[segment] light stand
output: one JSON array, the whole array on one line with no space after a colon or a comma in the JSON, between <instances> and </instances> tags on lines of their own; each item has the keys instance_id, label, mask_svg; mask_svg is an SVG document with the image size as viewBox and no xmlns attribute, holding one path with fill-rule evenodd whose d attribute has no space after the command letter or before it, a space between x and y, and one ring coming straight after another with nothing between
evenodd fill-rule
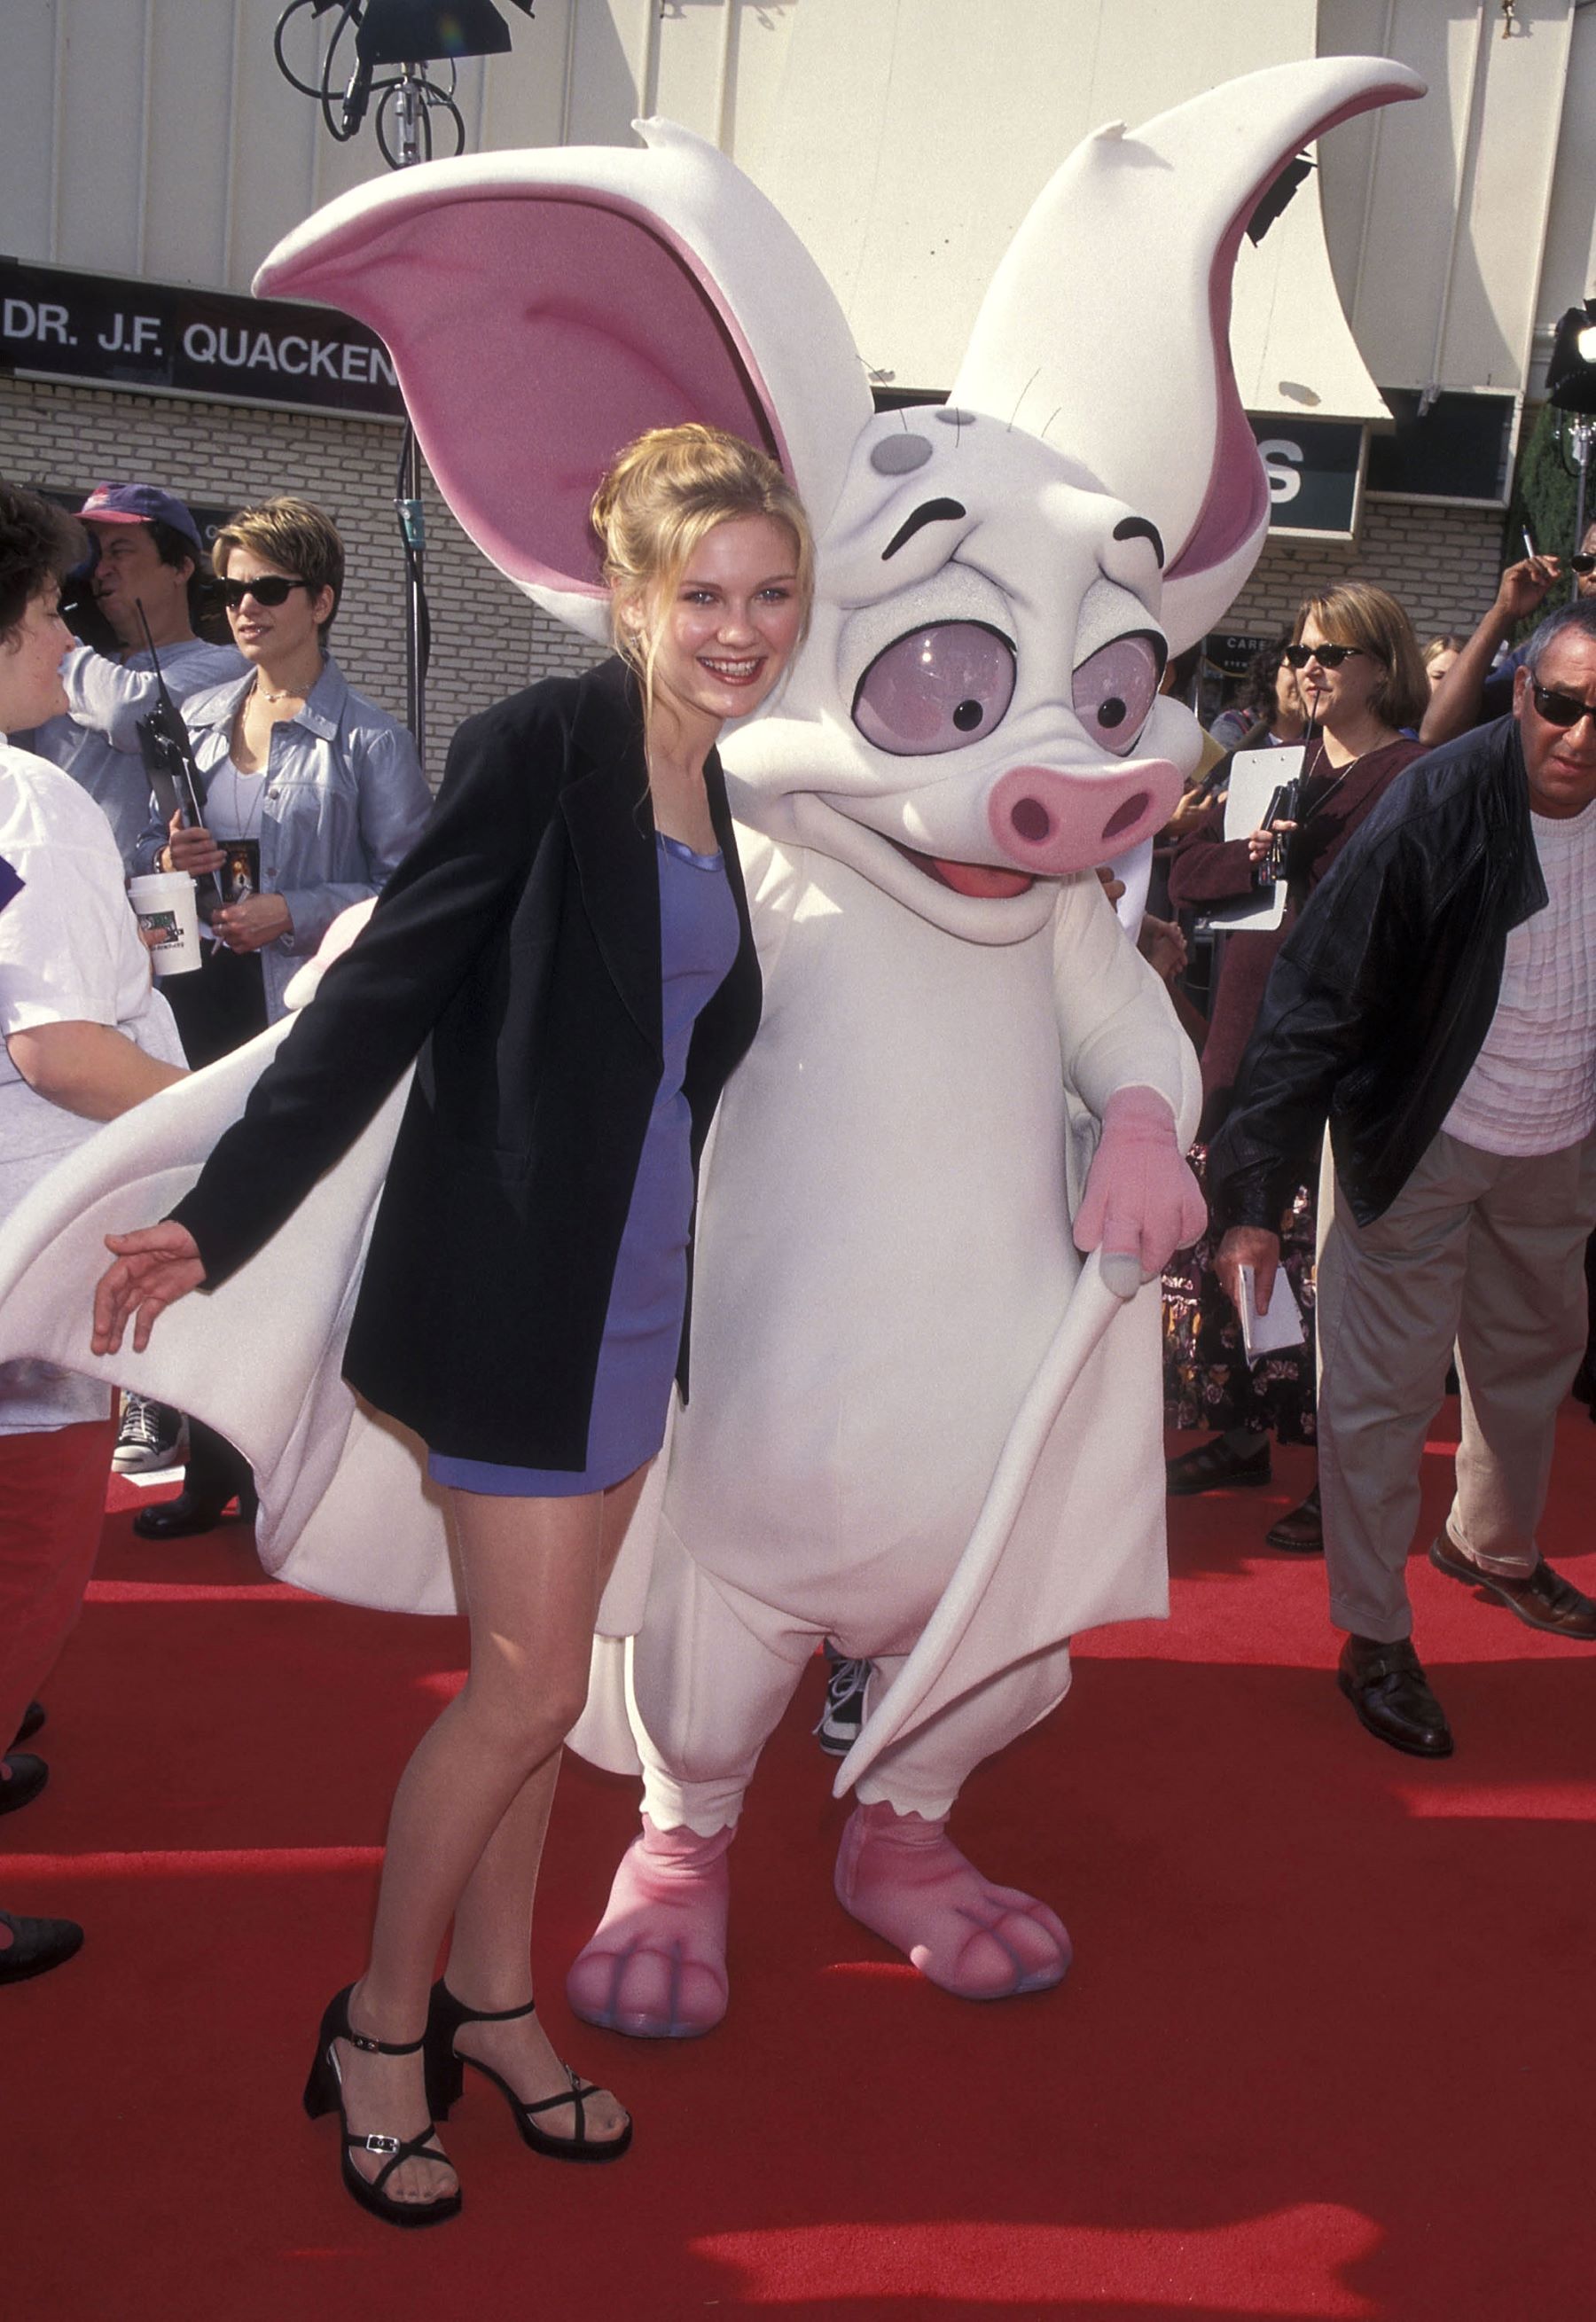
<instances>
[{"instance_id":1,"label":"light stand","mask_svg":"<svg viewBox=\"0 0 1596 2322\"><path fill-rule=\"evenodd\" d=\"M348 142L358 133L375 96L374 128L387 166L401 169L434 157L433 114L444 112L454 124L455 155L465 148L464 121L454 100L458 59L508 52L510 29L491 0L289 0L276 23L274 50L279 68L293 87L320 103L326 127L337 142ZM426 690L430 646L430 624L425 588L425 533L421 489L422 462L413 427L406 421L393 496L405 560L407 720L424 765L426 757ZM316 20L335 8L339 11L316 79L305 79L292 69L284 50L289 23L305 14ZM353 32L355 62L340 96L339 48ZM450 67L447 85L432 78L427 67L440 60ZM529 19L534 0L512 0Z\"/></svg>"},{"instance_id":2,"label":"light stand","mask_svg":"<svg viewBox=\"0 0 1596 2322\"><path fill-rule=\"evenodd\" d=\"M1573 547L1576 552L1582 546L1586 529L1587 491L1591 447L1596 436L1596 297L1591 297L1580 307L1572 307L1559 319L1547 373L1548 402L1560 413L1560 438L1564 462L1571 465L1576 482L1576 510Z\"/></svg>"}]
</instances>

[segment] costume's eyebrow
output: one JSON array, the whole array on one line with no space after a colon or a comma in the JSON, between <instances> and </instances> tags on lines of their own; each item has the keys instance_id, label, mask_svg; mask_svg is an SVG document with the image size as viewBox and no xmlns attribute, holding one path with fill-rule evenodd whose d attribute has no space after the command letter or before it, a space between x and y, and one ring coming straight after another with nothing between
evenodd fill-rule
<instances>
[{"instance_id":1,"label":"costume's eyebrow","mask_svg":"<svg viewBox=\"0 0 1596 2322\"><path fill-rule=\"evenodd\" d=\"M887 561L927 523L961 519L968 514L965 507L955 499L943 498L925 502L917 507L901 526L882 553L882 561Z\"/></svg>"},{"instance_id":2,"label":"costume's eyebrow","mask_svg":"<svg viewBox=\"0 0 1596 2322\"><path fill-rule=\"evenodd\" d=\"M1136 517L1128 517L1115 525L1112 536L1116 542L1140 537L1144 538L1151 544L1160 571L1165 564L1165 551L1161 537L1156 527L1148 520Z\"/></svg>"}]
</instances>

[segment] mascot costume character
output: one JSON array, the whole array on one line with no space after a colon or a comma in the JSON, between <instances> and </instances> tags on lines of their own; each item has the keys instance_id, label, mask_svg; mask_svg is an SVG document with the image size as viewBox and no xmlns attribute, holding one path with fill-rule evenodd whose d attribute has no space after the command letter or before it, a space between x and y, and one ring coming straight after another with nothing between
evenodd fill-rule
<instances>
[{"instance_id":1,"label":"mascot costume character","mask_svg":"<svg viewBox=\"0 0 1596 2322\"><path fill-rule=\"evenodd\" d=\"M876 1666L869 1712L837 1784L858 1794L835 1876L842 1905L949 1990L984 1999L1048 1987L1066 1971L1069 1938L1046 1905L986 1880L945 1833L968 1771L1060 1701L1077 1631L1166 1612L1157 1273L1201 1218L1181 1157L1197 1105L1193 1055L1094 875L1162 825L1199 753L1196 721L1157 690L1163 663L1220 619L1261 549L1270 502L1227 352L1230 282L1240 239L1300 147L1340 120L1424 87L1385 59L1335 59L1267 69L1082 144L1041 194L993 279L947 407L876 415L842 311L800 242L748 180L711 146L665 122L643 124L644 150L548 150L427 165L341 197L278 247L258 287L349 310L382 334L439 487L488 557L543 605L598 636L606 627L587 503L613 452L646 427L698 417L766 444L803 492L820 550L812 634L781 693L722 745L765 981L763 1028L726 1093L705 1159L696 1233L692 1383L601 1607L592 1696L574 1746L644 1776L644 1824L569 1986L580 2015L640 2035L702 2034L724 2014L728 1846L759 1752L821 1636ZM404 1088L255 1259L105 1369L221 1427L256 1467L261 1558L284 1578L354 1602L444 1612L454 1602L443 1525L414 1438L356 1403L338 1371L361 1257ZM18 1211L0 1255L0 1358L30 1352L87 1368L87 1287L104 1266L102 1236L163 1215L243 1102L291 1020L105 1129Z\"/></svg>"}]
</instances>

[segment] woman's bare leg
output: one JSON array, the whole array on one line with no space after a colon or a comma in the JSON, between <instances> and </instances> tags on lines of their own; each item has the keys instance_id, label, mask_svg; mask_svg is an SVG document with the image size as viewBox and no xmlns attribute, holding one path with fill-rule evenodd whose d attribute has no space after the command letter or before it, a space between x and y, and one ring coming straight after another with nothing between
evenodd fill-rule
<instances>
[{"instance_id":1,"label":"woman's bare leg","mask_svg":"<svg viewBox=\"0 0 1596 2322\"><path fill-rule=\"evenodd\" d=\"M537 1876L562 1753L557 1752L530 1775L487 1842L456 1907L448 1962L448 1988L466 2005L492 2011L519 2007L531 1997L530 1932ZM568 2086L566 2074L537 2016L504 2025L466 2025L456 2034L456 2051L491 2064L528 2104L556 2095ZM647 1467L601 1495L600 1545L592 1616L643 1487ZM603 2091L585 2100L585 2130L596 2141L608 2141L623 2132L628 2116L612 2096ZM577 2117L573 2107L553 2107L539 2124L553 2135L573 2135Z\"/></svg>"},{"instance_id":2,"label":"woman's bare leg","mask_svg":"<svg viewBox=\"0 0 1596 2322\"><path fill-rule=\"evenodd\" d=\"M351 1996L353 2028L385 2041L408 2041L423 2030L437 1952L455 1906L498 1824L534 1776L557 1763L559 1746L585 1701L603 1528L601 1495L523 1501L451 1491L448 1497L471 1628L471 1665L466 1685L423 1737L402 1776L392 1807L369 1968ZM421 2057L381 2057L338 2043L351 2133L416 2134L427 2117ZM441 2163L414 2159L394 2172L385 2189L390 2199L431 2202L454 2187L453 2172Z\"/></svg>"}]
</instances>

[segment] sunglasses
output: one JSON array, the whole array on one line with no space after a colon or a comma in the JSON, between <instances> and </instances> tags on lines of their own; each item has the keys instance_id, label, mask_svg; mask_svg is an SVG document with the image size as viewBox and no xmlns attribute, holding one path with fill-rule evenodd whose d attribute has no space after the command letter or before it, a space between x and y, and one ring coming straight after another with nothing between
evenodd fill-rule
<instances>
[{"instance_id":1,"label":"sunglasses","mask_svg":"<svg viewBox=\"0 0 1596 2322\"><path fill-rule=\"evenodd\" d=\"M1296 672L1304 669L1310 659L1317 660L1324 668L1335 670L1350 657L1362 653L1364 649L1353 645L1326 643L1311 646L1302 644L1289 644L1283 649L1283 661Z\"/></svg>"},{"instance_id":2,"label":"sunglasses","mask_svg":"<svg viewBox=\"0 0 1596 2322\"><path fill-rule=\"evenodd\" d=\"M1578 575L1587 575L1596 569L1596 553L1583 552L1571 555L1569 562L1573 570Z\"/></svg>"},{"instance_id":3,"label":"sunglasses","mask_svg":"<svg viewBox=\"0 0 1596 2322\"><path fill-rule=\"evenodd\" d=\"M1596 719L1596 706L1573 696L1545 688L1532 679L1531 690L1536 709L1544 719L1560 728L1571 728L1583 718Z\"/></svg>"},{"instance_id":4,"label":"sunglasses","mask_svg":"<svg viewBox=\"0 0 1596 2322\"><path fill-rule=\"evenodd\" d=\"M263 575L251 580L219 579L219 587L227 609L235 611L241 608L246 596L252 597L263 608L276 608L284 603L291 590L298 588L311 589L307 580L278 575Z\"/></svg>"}]
</instances>

